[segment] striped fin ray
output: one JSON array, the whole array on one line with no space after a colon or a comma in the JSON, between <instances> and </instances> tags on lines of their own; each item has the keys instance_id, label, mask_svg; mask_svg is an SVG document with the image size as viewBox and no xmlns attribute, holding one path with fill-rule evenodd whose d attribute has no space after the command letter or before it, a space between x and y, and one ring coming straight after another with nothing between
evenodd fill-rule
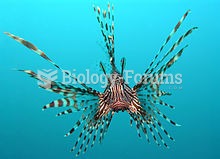
<instances>
[{"instance_id":1,"label":"striped fin ray","mask_svg":"<svg viewBox=\"0 0 220 159\"><path fill-rule=\"evenodd\" d=\"M141 78L140 82L137 83L134 87L135 91L136 90L142 87L144 84L146 76L145 76L149 71L150 69L150 72L154 72L153 71L157 66L158 65L163 61L163 58L152 68L153 65L156 61L158 57L159 56L166 45L170 40L172 37L177 31L189 13L190 11L189 9L182 17L171 32L161 47L158 52L153 59L149 66L146 70L144 74ZM195 27L191 29L186 32L185 35L181 36L177 42L172 46L174 47L171 47L170 51L166 52L168 53L164 55L164 59L179 45L184 38L190 34L191 34L191 32L195 29L197 29L197 27Z\"/></svg>"},{"instance_id":2,"label":"striped fin ray","mask_svg":"<svg viewBox=\"0 0 220 159\"><path fill-rule=\"evenodd\" d=\"M65 136L65 137L69 136L81 126L85 121L89 120L90 122L94 119L92 118L94 114L97 110L97 108L94 108L93 110L86 115L83 114L81 118L81 119L78 120L73 127ZM86 126L88 124L87 122Z\"/></svg>"},{"instance_id":3,"label":"striped fin ray","mask_svg":"<svg viewBox=\"0 0 220 159\"><path fill-rule=\"evenodd\" d=\"M78 143L81 141L82 141L80 145L79 146L78 153L77 151L76 156L79 156L82 152L84 153L86 152L88 147L91 140L91 139L93 139L93 143L92 141L91 146L92 148L99 134L99 141L103 141L102 140L104 136L105 131L106 121L110 119L109 117L110 117L108 113L106 116L104 116L98 120L92 120L88 122L92 124L88 124L86 129L85 126L82 134L85 134L83 138L82 135L80 135L72 151L76 148ZM85 132L84 130L86 130L86 134ZM93 134L93 138L92 138L92 134Z\"/></svg>"},{"instance_id":4,"label":"striped fin ray","mask_svg":"<svg viewBox=\"0 0 220 159\"><path fill-rule=\"evenodd\" d=\"M94 131L95 126L94 125L90 131L89 130L89 135L87 140L86 143L85 147L84 148L83 152L84 154L87 150L91 140L92 135Z\"/></svg>"},{"instance_id":5,"label":"striped fin ray","mask_svg":"<svg viewBox=\"0 0 220 159\"><path fill-rule=\"evenodd\" d=\"M133 123L133 119L130 115L130 125L132 128Z\"/></svg>"},{"instance_id":6,"label":"striped fin ray","mask_svg":"<svg viewBox=\"0 0 220 159\"><path fill-rule=\"evenodd\" d=\"M148 142L149 144L150 142L150 140L147 133L147 128L146 128L144 123L148 123L148 121L146 121L143 119L141 119L140 122L141 122L142 130L145 135L146 139Z\"/></svg>"},{"instance_id":7,"label":"striped fin ray","mask_svg":"<svg viewBox=\"0 0 220 159\"><path fill-rule=\"evenodd\" d=\"M96 14L97 20L100 25L102 36L103 36L106 47L106 48L108 51L109 56L110 60L110 62L112 69L113 73L116 69L115 63L114 48L114 16L113 12L114 10L114 6L109 4L108 5L108 9L106 10L101 10L100 7L93 6L94 10L94 11Z\"/></svg>"},{"instance_id":8,"label":"striped fin ray","mask_svg":"<svg viewBox=\"0 0 220 159\"><path fill-rule=\"evenodd\" d=\"M67 85L60 82L52 81L43 77L42 77L38 74L31 70L17 70L23 72L27 74L31 77L37 80L42 82L44 84L40 84L39 86L44 89L61 95L66 96L75 96L76 94L79 95L85 95L92 96L84 89L75 87L71 85ZM93 94L92 95L93 97Z\"/></svg>"},{"instance_id":9,"label":"striped fin ray","mask_svg":"<svg viewBox=\"0 0 220 159\"><path fill-rule=\"evenodd\" d=\"M83 152L84 154L87 150L90 144L92 139L92 135L93 135L95 131L94 131L98 125L98 122L97 122L94 124L93 125L90 129L91 129L89 132L89 136L86 142L86 144L84 148Z\"/></svg>"},{"instance_id":10,"label":"striped fin ray","mask_svg":"<svg viewBox=\"0 0 220 159\"><path fill-rule=\"evenodd\" d=\"M187 45L181 49L178 53L169 60L169 62L167 62L167 67L164 65L161 67L159 71L155 72L154 71L165 59L169 54L173 52L182 41L195 30L199 28L196 27L194 27L190 29L176 41L170 49L157 63L150 71L149 74L153 73L153 76L152 77L148 77L147 80L146 77L148 76L142 76L142 81L145 81L145 78L147 82L150 83L151 80L159 79L161 78L157 78L162 75L163 75L163 74L167 69L171 67L174 62L178 60L177 59L182 55L182 53L187 46L188 48L188 45ZM148 85L147 86L146 84L144 89L146 90ZM163 79L165 78L167 77L163 77ZM158 74L159 72L159 76ZM151 86L153 86L152 84Z\"/></svg>"},{"instance_id":11,"label":"striped fin ray","mask_svg":"<svg viewBox=\"0 0 220 159\"><path fill-rule=\"evenodd\" d=\"M143 116L142 117L145 122L145 126L146 124L147 126L148 127L153 138L155 142L158 146L161 146L159 142L160 141L164 144L166 144L157 128L156 127L153 121L154 117L153 119L154 113L153 115ZM158 139L156 136L155 131L157 134L158 137L159 135L160 140L158 140Z\"/></svg>"},{"instance_id":12,"label":"striped fin ray","mask_svg":"<svg viewBox=\"0 0 220 159\"><path fill-rule=\"evenodd\" d=\"M81 110L86 111L89 107L90 111L92 108L93 106L93 108L99 104L94 104L96 103L90 105L83 107L82 108L82 104L79 110L79 107L78 109L74 108L71 108L63 111L57 114L56 116L60 116L70 114L77 111L81 111Z\"/></svg>"},{"instance_id":13,"label":"striped fin ray","mask_svg":"<svg viewBox=\"0 0 220 159\"><path fill-rule=\"evenodd\" d=\"M105 125L103 133L101 140L101 143L103 141L106 134L110 125L113 115L111 111L107 117L106 119L105 117Z\"/></svg>"},{"instance_id":14,"label":"striped fin ray","mask_svg":"<svg viewBox=\"0 0 220 159\"><path fill-rule=\"evenodd\" d=\"M123 77L125 67L126 63L126 59L124 58L122 58L121 61L121 76Z\"/></svg>"},{"instance_id":15,"label":"striped fin ray","mask_svg":"<svg viewBox=\"0 0 220 159\"><path fill-rule=\"evenodd\" d=\"M143 86L144 86L146 90L148 86L150 85L151 90L154 92L158 90L159 90L160 83L160 79L162 78L157 78L160 77L164 74L166 70L172 66L179 58L182 54L184 50L189 46L187 45L186 45L180 49L169 61L162 66L156 71L154 72L152 76L147 78L146 81L149 83L146 85L145 86L142 82L140 85L140 83L135 86L134 89L137 89ZM150 82L154 81L157 80L157 84L154 84ZM167 78L165 77L163 78L162 79ZM156 88L154 87L155 85L156 87ZM145 76L143 77L145 78ZM145 79L143 80L145 81Z\"/></svg>"},{"instance_id":16,"label":"striped fin ray","mask_svg":"<svg viewBox=\"0 0 220 159\"><path fill-rule=\"evenodd\" d=\"M143 98L139 97L139 100L142 107L145 108L147 103L147 102L146 98Z\"/></svg>"},{"instance_id":17,"label":"striped fin ray","mask_svg":"<svg viewBox=\"0 0 220 159\"><path fill-rule=\"evenodd\" d=\"M82 96L84 95L96 97L96 95L88 93L85 89L75 87L71 85L67 85L60 83L62 82L49 81L49 84L48 82L49 86L48 88L46 84L46 88L44 84L42 85L38 85L42 88L52 92L57 93L64 96L69 96L82 95Z\"/></svg>"},{"instance_id":18,"label":"striped fin ray","mask_svg":"<svg viewBox=\"0 0 220 159\"><path fill-rule=\"evenodd\" d=\"M147 125L154 140L157 145L160 146L160 144L155 134L154 133L153 129L152 128L149 123L145 124Z\"/></svg>"},{"instance_id":19,"label":"striped fin ray","mask_svg":"<svg viewBox=\"0 0 220 159\"><path fill-rule=\"evenodd\" d=\"M162 74L166 72L165 71L173 65L179 58L182 54L186 47L187 49L188 45L185 46L175 55L164 65L157 71L158 74Z\"/></svg>"},{"instance_id":20,"label":"striped fin ray","mask_svg":"<svg viewBox=\"0 0 220 159\"><path fill-rule=\"evenodd\" d=\"M137 118L136 115L135 115L131 113L130 114L130 115L133 119L136 125L136 129L137 131L138 137L141 137L140 128L140 122Z\"/></svg>"},{"instance_id":21,"label":"striped fin ray","mask_svg":"<svg viewBox=\"0 0 220 159\"><path fill-rule=\"evenodd\" d=\"M172 105L168 104L156 96L156 99L155 97L152 97L156 95L152 94L151 95L147 95L147 99L140 97L142 98L139 98L140 101L142 106L145 106L147 102L150 102L151 103L160 105L171 108L171 109L175 109L176 108Z\"/></svg>"},{"instance_id":22,"label":"striped fin ray","mask_svg":"<svg viewBox=\"0 0 220 159\"><path fill-rule=\"evenodd\" d=\"M77 153L76 152L76 157L78 157L81 153L85 144L85 143L87 140L89 134L93 128L92 126L88 126L85 128L87 128L86 132L87 131L84 136L83 138L81 136L77 141L78 144L81 138L82 139L83 139L83 140L80 146L79 145L79 149ZM74 151L74 149L70 150L73 151Z\"/></svg>"},{"instance_id":23,"label":"striped fin ray","mask_svg":"<svg viewBox=\"0 0 220 159\"><path fill-rule=\"evenodd\" d=\"M80 146L79 145L79 149L77 153L76 152L76 157L77 157L81 154L82 150L84 154L86 152L89 145L90 139L91 141L92 134L95 128L98 124L98 122L96 122L94 123L90 126L88 128L87 133L86 133ZM78 143L80 141L79 139Z\"/></svg>"},{"instance_id":24,"label":"striped fin ray","mask_svg":"<svg viewBox=\"0 0 220 159\"><path fill-rule=\"evenodd\" d=\"M70 114L74 112L75 111L71 108L69 109L68 109L57 114L56 116L60 116Z\"/></svg>"},{"instance_id":25,"label":"striped fin ray","mask_svg":"<svg viewBox=\"0 0 220 159\"><path fill-rule=\"evenodd\" d=\"M75 143L74 147L70 150L72 152L76 149L80 141L83 136L83 134L88 130L86 130L88 125L85 125L83 129L80 133L76 142ZM85 136L84 139L86 136L85 134ZM77 155L77 154L76 153L76 155Z\"/></svg>"},{"instance_id":26,"label":"striped fin ray","mask_svg":"<svg viewBox=\"0 0 220 159\"><path fill-rule=\"evenodd\" d=\"M104 115L101 119L100 131L99 142L100 143L101 143L104 136L104 131L106 123L106 118Z\"/></svg>"},{"instance_id":27,"label":"striped fin ray","mask_svg":"<svg viewBox=\"0 0 220 159\"><path fill-rule=\"evenodd\" d=\"M168 122L175 126L182 126L178 124L169 118L164 114L160 111L158 110L154 110L154 111Z\"/></svg>"},{"instance_id":28,"label":"striped fin ray","mask_svg":"<svg viewBox=\"0 0 220 159\"><path fill-rule=\"evenodd\" d=\"M34 45L32 43L25 40L24 39L12 34L8 32L3 32L10 37L15 40L29 49L33 51L43 58L51 63L56 67L59 69L61 68L49 58L44 52L39 49Z\"/></svg>"},{"instance_id":29,"label":"striped fin ray","mask_svg":"<svg viewBox=\"0 0 220 159\"><path fill-rule=\"evenodd\" d=\"M170 108L172 109L176 108L175 107L171 105L166 103L157 96L158 95L152 94L148 94L147 97L149 100L152 99L153 99L153 103L155 104L159 104Z\"/></svg>"},{"instance_id":30,"label":"striped fin ray","mask_svg":"<svg viewBox=\"0 0 220 159\"><path fill-rule=\"evenodd\" d=\"M107 74L106 70L102 62L100 62L100 67L102 70L108 81L107 85L108 84L109 85L111 83L110 78Z\"/></svg>"},{"instance_id":31,"label":"striped fin ray","mask_svg":"<svg viewBox=\"0 0 220 159\"><path fill-rule=\"evenodd\" d=\"M168 92L161 90L159 90L156 92L158 97L164 96L168 96L173 95L169 92Z\"/></svg>"},{"instance_id":32,"label":"striped fin ray","mask_svg":"<svg viewBox=\"0 0 220 159\"><path fill-rule=\"evenodd\" d=\"M81 154L82 150L84 154L87 150L90 143L92 144L90 145L95 144L90 142L92 139L92 135L94 136L98 135L97 134L98 131L94 131L95 129L99 130L98 129L101 125L100 126L101 120L98 121L94 121L96 122L91 125L93 126L90 126L89 130L86 135L87 136L89 137L84 137L82 143L79 147L79 149L77 153L76 152L76 157L77 157ZM98 137L94 137L96 138Z\"/></svg>"},{"instance_id":33,"label":"striped fin ray","mask_svg":"<svg viewBox=\"0 0 220 159\"><path fill-rule=\"evenodd\" d=\"M24 39L12 34L8 32L5 32L6 36L7 35L16 41L23 45L29 49L33 51L50 63L60 70L66 73L66 74L71 76L75 81L86 89L88 93L96 95L100 93L96 91L89 87L84 83L79 82L77 78L73 77L72 75L65 71L59 66L48 57L44 52L39 49L33 44L25 40Z\"/></svg>"},{"instance_id":34,"label":"striped fin ray","mask_svg":"<svg viewBox=\"0 0 220 159\"><path fill-rule=\"evenodd\" d=\"M153 126L151 127L150 131L154 131L151 129L154 128L154 129L157 134L157 135L160 139L160 140L166 148L169 148L168 144L165 142L160 132L157 127L158 126L165 134L170 140L175 141L173 137L171 137L171 136L164 128L158 119L155 118L157 117L151 116L151 120L152 118L151 122L147 122L145 123L149 124ZM145 119L148 120L148 119L149 118ZM155 137L154 139L156 139Z\"/></svg>"},{"instance_id":35,"label":"striped fin ray","mask_svg":"<svg viewBox=\"0 0 220 159\"><path fill-rule=\"evenodd\" d=\"M105 115L107 116L103 116L100 118L96 119L97 107L91 111L88 111L92 109L89 107L88 107L84 110L89 113L86 115L83 114L80 120L78 120L74 126L65 136L69 136L70 135L74 132L82 125L83 125L83 128L80 133L71 151L72 152L78 149L77 153L76 151L76 156L79 156L83 151L83 153L87 151L89 145L93 146L99 134L100 139L103 139L104 135L107 130L105 129L109 126L111 119L112 115L108 114Z\"/></svg>"},{"instance_id":36,"label":"striped fin ray","mask_svg":"<svg viewBox=\"0 0 220 159\"><path fill-rule=\"evenodd\" d=\"M152 113L156 113L157 114L163 118L168 122L175 126L182 126L178 124L169 118L158 109L150 99L149 101L152 106L153 107L148 106L148 110L152 112ZM155 114L154 116L156 116Z\"/></svg>"},{"instance_id":37,"label":"striped fin ray","mask_svg":"<svg viewBox=\"0 0 220 159\"><path fill-rule=\"evenodd\" d=\"M66 107L70 107L70 106L74 108L74 111L78 111L80 110L78 106L77 102L74 96L73 97L69 97L56 100L55 100L48 104L44 106L43 107L42 111L43 110L50 108Z\"/></svg>"},{"instance_id":38,"label":"striped fin ray","mask_svg":"<svg viewBox=\"0 0 220 159\"><path fill-rule=\"evenodd\" d=\"M177 31L181 25L183 21L184 21L188 14L189 14L190 10L188 10L181 18L174 28L166 39L161 47L158 52L153 59L148 68L145 72L145 74L148 73L149 70L156 60L161 52L162 52L163 49L170 40L172 37Z\"/></svg>"},{"instance_id":39,"label":"striped fin ray","mask_svg":"<svg viewBox=\"0 0 220 159\"><path fill-rule=\"evenodd\" d=\"M112 118L114 114L115 113L111 111L105 116L107 117L106 120L107 118L106 125L106 126L103 132L104 134L103 136L102 134L102 139L100 140L103 140L105 135L106 134L111 122ZM97 123L97 125L95 127L95 133L93 135L92 140L93 138L91 145L91 147L93 147L98 137L99 132L99 128L103 125L100 124L102 124L101 120L98 120ZM97 118L99 119L101 118Z\"/></svg>"},{"instance_id":40,"label":"striped fin ray","mask_svg":"<svg viewBox=\"0 0 220 159\"><path fill-rule=\"evenodd\" d=\"M74 147L71 149L71 152L73 152L77 147L81 140L83 136L84 133L84 136L83 141L79 148L79 150L76 155L77 156L79 155L82 150L84 144L87 138L88 134L92 133L93 130L95 125L97 124L92 122L96 122L92 120L94 119L92 119L88 120L88 122L84 125L83 129L80 133L76 142L75 143Z\"/></svg>"},{"instance_id":41,"label":"striped fin ray","mask_svg":"<svg viewBox=\"0 0 220 159\"><path fill-rule=\"evenodd\" d=\"M96 95L88 93L86 89L78 88L80 87L75 87L72 85L67 85L60 82L47 80L45 83L46 83L46 85L44 84L38 85L42 88L52 92L57 93L64 96L73 96L77 94L78 95L82 95L95 96L96 98ZM42 79L42 77L39 78Z\"/></svg>"},{"instance_id":42,"label":"striped fin ray","mask_svg":"<svg viewBox=\"0 0 220 159\"><path fill-rule=\"evenodd\" d=\"M69 85L66 85L56 82L50 80L42 77L34 72L35 71L29 70L17 70L23 72L27 74L31 77L44 83L45 84L40 85L38 85L42 88L56 93L67 96L71 96L75 94L75 88Z\"/></svg>"},{"instance_id":43,"label":"striped fin ray","mask_svg":"<svg viewBox=\"0 0 220 159\"><path fill-rule=\"evenodd\" d=\"M144 133L147 140L150 144L150 140L147 131L147 127L155 143L159 146L161 146L160 142L167 148L169 148L168 144L167 144L163 138L162 134L161 133L158 129L158 127L163 131L170 140L174 141L174 139L164 128L158 119L156 119L156 115L154 118L154 114L152 115L148 115L144 114L140 115L136 114L131 114L130 112L130 115L134 121L135 119L136 123L138 123L141 127L142 132ZM138 133L140 133L139 131Z\"/></svg>"},{"instance_id":44,"label":"striped fin ray","mask_svg":"<svg viewBox=\"0 0 220 159\"><path fill-rule=\"evenodd\" d=\"M146 126L144 126L150 122L148 121L144 118L141 116L136 115L138 114L131 114L130 112L130 116L134 119L135 123L139 125L139 126L136 127L137 129L138 136L141 137L140 132L139 128L140 129L141 126L141 129L146 138L146 139L148 142L149 144L150 142L150 140L148 135Z\"/></svg>"},{"instance_id":45,"label":"striped fin ray","mask_svg":"<svg viewBox=\"0 0 220 159\"><path fill-rule=\"evenodd\" d=\"M145 105L143 105L143 108L146 110L140 115L135 115L138 117L136 117L141 124L142 126L142 130L146 136L147 134L147 130L145 126L147 125L148 128L156 144L160 146L160 145L159 141L161 141L165 147L169 148L168 144L165 142L160 131L159 132L158 127L160 128L170 140L175 141L173 137L168 133L162 125L160 121L157 118L157 114L173 125L177 126L181 126L180 125L176 123L172 120L168 118L165 114L161 113L161 111L151 102L152 107L148 105L150 104L145 103ZM147 135L146 137L148 139L149 139ZM158 139L157 137L159 137L159 140Z\"/></svg>"},{"instance_id":46,"label":"striped fin ray","mask_svg":"<svg viewBox=\"0 0 220 159\"><path fill-rule=\"evenodd\" d=\"M102 121L98 120L95 126L95 133L93 134L91 147L93 147L96 141L98 134L99 127L101 123L101 122Z\"/></svg>"},{"instance_id":47,"label":"striped fin ray","mask_svg":"<svg viewBox=\"0 0 220 159\"><path fill-rule=\"evenodd\" d=\"M138 96L143 97L147 96L145 95L147 94L151 94L152 92L152 91L148 89L150 88L146 86L145 88L141 89L138 90ZM156 90L156 92L155 92L158 97L167 96L173 95L171 93L166 91L160 90ZM148 91L145 93L140 91Z\"/></svg>"},{"instance_id":48,"label":"striped fin ray","mask_svg":"<svg viewBox=\"0 0 220 159\"><path fill-rule=\"evenodd\" d=\"M100 62L100 67L105 75L107 76L107 73L105 68L102 62Z\"/></svg>"},{"instance_id":49,"label":"striped fin ray","mask_svg":"<svg viewBox=\"0 0 220 159\"><path fill-rule=\"evenodd\" d=\"M77 96L73 96L71 97L67 97L53 101L50 103L44 106L43 107L42 111L43 110L50 108L67 107L71 107L72 111L68 110L67 112L65 111L58 114L57 115L57 116L64 115L66 114L83 110L88 107L93 106L93 107L97 106L98 100L98 99L85 100L83 99L77 99ZM90 104L92 105L87 105ZM94 104L91 104L92 103Z\"/></svg>"},{"instance_id":50,"label":"striped fin ray","mask_svg":"<svg viewBox=\"0 0 220 159\"><path fill-rule=\"evenodd\" d=\"M156 123L160 128L166 135L170 140L175 141L175 140L168 132L162 125L160 121L157 120L159 119L154 118L154 122L156 122Z\"/></svg>"},{"instance_id":51,"label":"striped fin ray","mask_svg":"<svg viewBox=\"0 0 220 159\"><path fill-rule=\"evenodd\" d=\"M196 27L194 27L190 29L183 35L174 43L170 49L157 63L158 64L154 64L156 65L150 70L149 74L151 74L154 70L156 68L163 62L166 57L174 51L177 47L178 46L179 46L182 41L196 29L198 28Z\"/></svg>"},{"instance_id":52,"label":"striped fin ray","mask_svg":"<svg viewBox=\"0 0 220 159\"><path fill-rule=\"evenodd\" d=\"M170 148L169 147L165 141L164 140L161 134L158 130L155 124L153 123L151 123L151 124L158 135L161 141L166 148Z\"/></svg>"},{"instance_id":53,"label":"striped fin ray","mask_svg":"<svg viewBox=\"0 0 220 159\"><path fill-rule=\"evenodd\" d=\"M143 125L142 123L142 130L145 135L148 142L150 143L150 140L147 134L147 130L146 126L147 126L151 135L154 140L155 143L159 146L160 146L159 140L157 138L154 132L154 131L151 126L153 115L154 117L154 112L150 111L148 111L144 110L142 114L137 117L141 122L142 120Z\"/></svg>"}]
</instances>

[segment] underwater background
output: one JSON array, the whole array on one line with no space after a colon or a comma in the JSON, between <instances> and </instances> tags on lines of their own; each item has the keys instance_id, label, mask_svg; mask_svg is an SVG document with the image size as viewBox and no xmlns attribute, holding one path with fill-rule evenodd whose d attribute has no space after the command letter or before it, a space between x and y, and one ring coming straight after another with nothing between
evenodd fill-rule
<instances>
[{"instance_id":1,"label":"underwater background","mask_svg":"<svg viewBox=\"0 0 220 159\"><path fill-rule=\"evenodd\" d=\"M170 149L159 147L152 141L149 145L145 138L139 139L134 126L130 128L128 113L119 113L115 115L105 138L102 144L97 144L85 154L78 157L84 159L131 159L135 158L146 159L197 159L220 158L219 152L220 132L219 116L220 106L219 102L220 96L219 89L220 73L219 69L220 51L220 4L218 0L201 1L183 0L113 0L109 2L115 5L115 41L116 61L119 66L121 57L126 57L127 61L126 69L142 73L147 67L167 36L181 17L188 9L192 11L179 29L167 48L181 35L194 25L200 28L187 38L182 45L189 44L183 55L173 67L168 70L169 73L181 73L183 77L183 82L180 89L170 88L173 96L165 97L165 101L175 106L176 110L162 109L170 117L183 126L175 127L162 120L168 130L175 138L175 142L169 141ZM75 154L69 152L76 140L76 134L67 138L62 137L74 124L81 115L73 114L59 118L55 118L56 110L42 111L42 106L61 96L38 88L36 81L23 73L12 70L15 68L36 70L41 69L55 69L52 65L21 45L7 37L3 32L7 31L24 38L34 43L50 57L65 69L77 69L77 72L85 72L85 69L89 69L93 72L100 72L99 61L108 59L101 46L103 38L92 7L93 3L105 9L108 1L102 0L39 0L35 1L27 0L0 0L0 7L0 86L1 90L0 117L0 159L67 159L74 158ZM100 85L95 85L94 88L101 90Z\"/></svg>"}]
</instances>

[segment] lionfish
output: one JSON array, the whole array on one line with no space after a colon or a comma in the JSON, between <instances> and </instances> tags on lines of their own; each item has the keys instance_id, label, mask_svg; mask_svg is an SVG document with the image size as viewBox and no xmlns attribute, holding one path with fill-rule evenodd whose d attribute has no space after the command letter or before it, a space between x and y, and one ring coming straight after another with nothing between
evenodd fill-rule
<instances>
[{"instance_id":1,"label":"lionfish","mask_svg":"<svg viewBox=\"0 0 220 159\"><path fill-rule=\"evenodd\" d=\"M47 90L64 96L63 98L53 101L47 105L43 106L43 110L50 108L66 107L65 111L58 113L57 116L65 115L81 111L82 115L81 117L69 131L65 136L69 136L82 126L81 131L71 151L77 149L76 156L86 152L89 146L93 147L96 141L102 142L105 136L115 112L126 111L130 116L130 124L135 123L139 138L142 134L146 137L147 141L154 140L157 145L163 145L167 148L169 147L162 136L165 136L169 139L174 141L174 139L163 126L160 118L164 119L168 122L175 126L180 126L161 112L157 105L161 105L172 109L175 107L161 100L161 97L171 95L171 93L164 91L160 89L161 84L157 82L154 82L158 75L164 74L179 58L188 45L183 47L174 55L168 61L163 64L164 60L177 48L184 39L194 31L198 27L193 27L183 34L162 57L162 58L158 60L159 55L161 54L167 44L179 28L187 16L190 10L186 12L175 26L155 56L138 83L132 88L126 83L123 77L123 74L125 66L125 58L121 58L121 70L117 69L115 62L114 33L114 6L109 4L108 5L106 10L102 10L97 6L93 6L96 17L101 29L101 33L104 39L104 42L109 58L111 69L110 75L108 74L102 62L100 62L100 66L108 81L104 92L100 92L79 81L76 77L71 76L80 86L80 87L64 84L60 82L50 80L42 77L33 71L29 70L19 70L42 82L50 83L50 87L45 87L40 84L40 87ZM4 33L36 53L62 71L64 70L50 59L46 54L31 43L23 39L8 32ZM151 77L145 76L152 73Z\"/></svg>"}]
</instances>

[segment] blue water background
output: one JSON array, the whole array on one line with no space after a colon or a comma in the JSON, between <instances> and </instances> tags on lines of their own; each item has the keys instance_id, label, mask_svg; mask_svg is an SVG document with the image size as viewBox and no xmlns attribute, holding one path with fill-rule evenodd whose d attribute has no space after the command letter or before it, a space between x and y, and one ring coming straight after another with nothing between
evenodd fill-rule
<instances>
[{"instance_id":1,"label":"blue water background","mask_svg":"<svg viewBox=\"0 0 220 159\"><path fill-rule=\"evenodd\" d=\"M205 1L179 0L125 0L112 0L115 6L115 38L116 58L118 66L121 57L126 57L127 61L126 69L132 69L140 73L145 70L167 36L180 18L188 9L192 11L173 39L176 39L191 27L198 26L199 30L186 39L182 45L189 44L182 57L168 72L183 74L182 90L170 90L174 95L165 98L166 101L176 106L176 110L161 109L183 126L175 128L163 121L167 129L176 139L175 143L169 142L170 149L156 146L153 141L149 145L144 138L138 139L135 128L129 126L129 116L125 113L120 113L115 115L103 144L97 144L84 155L78 157L84 159L131 159L135 158L142 159L214 159L219 158L219 147L220 137L219 118L220 104L219 83L220 77L219 66L220 34L219 30L220 26L220 2L216 0ZM88 67L94 72L100 72L98 64L100 60L107 61L106 55L98 44L102 42L102 37L92 8L92 4L100 5L103 9L108 1L100 0L93 1L83 0L40 0L36 1L24 0L9 0L0 2L0 77L1 98L0 111L0 159L67 159L74 158L74 154L68 152L74 144L77 135L65 139L63 136L80 116L75 114L59 118L55 118L56 110L41 111L42 106L61 97L38 88L36 81L23 74L11 69L16 68L37 70L38 69L54 69L51 65L24 47L7 37L3 32L8 31L31 41L47 53L50 57L64 68L69 69L77 69L77 72L84 72Z\"/></svg>"}]
</instances>

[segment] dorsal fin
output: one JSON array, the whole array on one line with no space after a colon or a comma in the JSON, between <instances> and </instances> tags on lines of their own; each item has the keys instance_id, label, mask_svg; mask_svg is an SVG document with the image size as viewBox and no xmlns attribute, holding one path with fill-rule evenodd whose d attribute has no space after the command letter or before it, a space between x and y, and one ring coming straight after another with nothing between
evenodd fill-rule
<instances>
[{"instance_id":1,"label":"dorsal fin","mask_svg":"<svg viewBox=\"0 0 220 159\"><path fill-rule=\"evenodd\" d=\"M127 59L123 58L121 60L121 76L123 76L124 70L126 64L126 60Z\"/></svg>"},{"instance_id":2,"label":"dorsal fin","mask_svg":"<svg viewBox=\"0 0 220 159\"><path fill-rule=\"evenodd\" d=\"M114 6L109 4L107 10L99 9L101 8L97 6L93 6L94 10L96 13L97 20L100 25L102 35L104 39L105 44L109 57L110 64L112 68L112 72L114 72L118 69L116 69L115 60L114 51L115 53L114 46L114 16L113 12L114 10Z\"/></svg>"}]
</instances>

